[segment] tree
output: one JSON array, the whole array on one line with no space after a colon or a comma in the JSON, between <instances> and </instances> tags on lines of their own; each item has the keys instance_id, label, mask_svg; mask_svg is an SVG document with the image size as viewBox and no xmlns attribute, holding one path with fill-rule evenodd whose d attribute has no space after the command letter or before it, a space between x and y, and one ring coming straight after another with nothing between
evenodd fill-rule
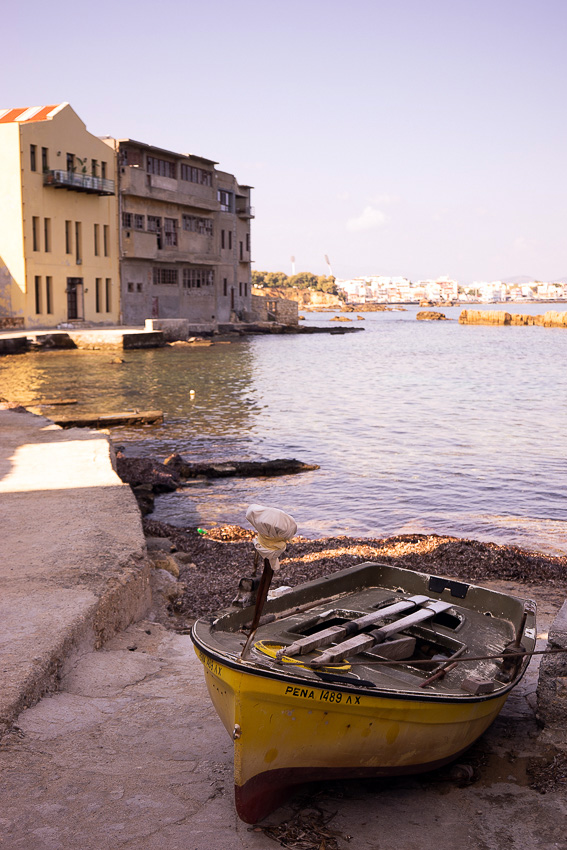
<instances>
[{"instance_id":1,"label":"tree","mask_svg":"<svg viewBox=\"0 0 567 850\"><path fill-rule=\"evenodd\" d=\"M286 274L282 272L269 272L265 273L265 277L264 282L266 286L275 287L285 287L289 286L288 278Z\"/></svg>"},{"instance_id":2,"label":"tree","mask_svg":"<svg viewBox=\"0 0 567 850\"><path fill-rule=\"evenodd\" d=\"M309 272L301 272L291 277L290 276L288 285L297 287L301 289L309 288L312 289L317 289L317 282L318 278L313 274Z\"/></svg>"},{"instance_id":3,"label":"tree","mask_svg":"<svg viewBox=\"0 0 567 850\"><path fill-rule=\"evenodd\" d=\"M261 287L265 285L264 283L266 272L260 271L252 270L251 275L252 286Z\"/></svg>"},{"instance_id":4,"label":"tree","mask_svg":"<svg viewBox=\"0 0 567 850\"><path fill-rule=\"evenodd\" d=\"M331 275L327 276L319 276L317 285L317 289L323 292L336 295L338 291L337 289L336 282L334 276Z\"/></svg>"},{"instance_id":5,"label":"tree","mask_svg":"<svg viewBox=\"0 0 567 850\"><path fill-rule=\"evenodd\" d=\"M290 277L282 272L276 272L258 271L254 270L252 273L252 286L265 287L290 288L295 287L299 289L311 289L337 295L338 293L335 279L332 275L328 276L317 276L310 272L301 272Z\"/></svg>"}]
</instances>

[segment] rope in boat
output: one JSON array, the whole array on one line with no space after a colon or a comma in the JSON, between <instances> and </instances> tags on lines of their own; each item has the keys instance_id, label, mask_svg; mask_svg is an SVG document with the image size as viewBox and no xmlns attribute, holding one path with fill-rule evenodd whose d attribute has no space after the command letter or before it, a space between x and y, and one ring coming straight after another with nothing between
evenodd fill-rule
<instances>
[{"instance_id":1,"label":"rope in boat","mask_svg":"<svg viewBox=\"0 0 567 850\"><path fill-rule=\"evenodd\" d=\"M259 651L265 654L271 658L276 660L276 652L281 648L281 644L262 640L255 642L254 647ZM281 659L281 662L301 667L308 667L308 662L284 655ZM334 671L341 671L346 672L351 669L351 663L347 661L342 662L336 662L332 665ZM324 670L326 666L322 668Z\"/></svg>"}]
</instances>

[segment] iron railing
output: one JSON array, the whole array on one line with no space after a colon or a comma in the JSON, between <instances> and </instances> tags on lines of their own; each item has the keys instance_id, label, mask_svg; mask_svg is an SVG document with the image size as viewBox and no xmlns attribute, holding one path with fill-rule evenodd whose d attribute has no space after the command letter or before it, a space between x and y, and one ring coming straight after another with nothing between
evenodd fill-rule
<instances>
[{"instance_id":1,"label":"iron railing","mask_svg":"<svg viewBox=\"0 0 567 850\"><path fill-rule=\"evenodd\" d=\"M102 195L115 195L115 181L86 174L73 171L49 170L44 173L44 185L50 185L56 188L63 188Z\"/></svg>"}]
</instances>

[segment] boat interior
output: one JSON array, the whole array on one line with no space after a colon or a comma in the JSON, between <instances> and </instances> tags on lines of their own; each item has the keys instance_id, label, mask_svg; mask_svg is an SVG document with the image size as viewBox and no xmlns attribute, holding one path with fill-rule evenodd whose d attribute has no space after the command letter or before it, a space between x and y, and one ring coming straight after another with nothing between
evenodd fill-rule
<instances>
[{"instance_id":1,"label":"boat interior","mask_svg":"<svg viewBox=\"0 0 567 850\"><path fill-rule=\"evenodd\" d=\"M252 608L236 609L206 624L199 620L195 634L204 647L222 656L225 662L243 664L261 674L314 683L328 682L338 686L371 689L394 694L405 693L468 698L495 695L509 689L524 673L529 657L522 653L535 647L535 610L534 603L472 585L379 564L365 564L299 587L267 603L247 659L239 658L250 627Z\"/></svg>"}]
</instances>

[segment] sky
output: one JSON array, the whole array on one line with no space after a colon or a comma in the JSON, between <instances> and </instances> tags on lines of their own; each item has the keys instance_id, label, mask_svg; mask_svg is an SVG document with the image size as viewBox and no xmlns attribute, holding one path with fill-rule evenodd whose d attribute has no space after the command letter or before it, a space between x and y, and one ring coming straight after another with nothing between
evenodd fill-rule
<instances>
[{"instance_id":1,"label":"sky","mask_svg":"<svg viewBox=\"0 0 567 850\"><path fill-rule=\"evenodd\" d=\"M255 269L292 273L291 256L297 270L346 278L369 274L402 275L413 280L448 275L462 283L524 276L545 281L567 277L566 223L567 158L567 2L563 0L387 0L223 0L139 2L106 0L87 5L66 0L30 1L3 10L4 38L0 60L0 108L69 102L92 134L134 139L175 151L208 157L253 189L252 251Z\"/></svg>"}]
</instances>

